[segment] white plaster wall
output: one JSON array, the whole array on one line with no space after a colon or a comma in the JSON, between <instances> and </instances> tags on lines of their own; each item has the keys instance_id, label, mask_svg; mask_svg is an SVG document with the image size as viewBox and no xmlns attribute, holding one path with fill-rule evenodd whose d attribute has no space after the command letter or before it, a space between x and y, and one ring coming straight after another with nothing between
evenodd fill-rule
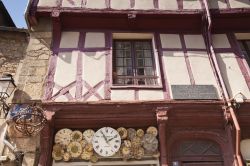
<instances>
[{"instance_id":1,"label":"white plaster wall","mask_svg":"<svg viewBox=\"0 0 250 166\"><path fill-rule=\"evenodd\" d=\"M130 9L130 0L111 0L111 3L110 1L111 8L119 10L126 9Z\"/></svg>"},{"instance_id":2,"label":"white plaster wall","mask_svg":"<svg viewBox=\"0 0 250 166\"><path fill-rule=\"evenodd\" d=\"M103 81L105 78L105 71L106 57L105 52L101 51L103 52L84 52L83 54L84 58L83 69L83 74L82 76L84 80L88 82L91 86L94 86L101 81Z\"/></svg>"},{"instance_id":3,"label":"white plaster wall","mask_svg":"<svg viewBox=\"0 0 250 166\"><path fill-rule=\"evenodd\" d=\"M214 48L231 48L231 47L226 34L213 34L212 36L212 40Z\"/></svg>"},{"instance_id":4,"label":"white plaster wall","mask_svg":"<svg viewBox=\"0 0 250 166\"><path fill-rule=\"evenodd\" d=\"M78 47L79 33L80 32L62 32L60 44L60 48L76 48Z\"/></svg>"},{"instance_id":5,"label":"white plaster wall","mask_svg":"<svg viewBox=\"0 0 250 166\"><path fill-rule=\"evenodd\" d=\"M159 5L159 9L164 10L177 10L178 9L178 5L177 0L158 0Z\"/></svg>"},{"instance_id":6,"label":"white plaster wall","mask_svg":"<svg viewBox=\"0 0 250 166\"><path fill-rule=\"evenodd\" d=\"M223 78L230 96L231 98L233 97L240 92L245 96L245 99L250 99L250 92L247 86L246 82L240 69L234 54L232 53L219 53L221 54L217 54L217 57L220 69L222 73Z\"/></svg>"},{"instance_id":7,"label":"white plaster wall","mask_svg":"<svg viewBox=\"0 0 250 166\"><path fill-rule=\"evenodd\" d=\"M55 83L63 87L74 81L75 81L76 75L76 65L78 54L78 52L76 51L65 53L59 53L57 60L56 69L54 79Z\"/></svg>"},{"instance_id":8,"label":"white plaster wall","mask_svg":"<svg viewBox=\"0 0 250 166\"><path fill-rule=\"evenodd\" d=\"M97 47L104 48L105 46L105 35L104 33L96 32L90 32L86 33L85 43L84 47L87 48L99 48Z\"/></svg>"},{"instance_id":9,"label":"white plaster wall","mask_svg":"<svg viewBox=\"0 0 250 166\"><path fill-rule=\"evenodd\" d=\"M168 81L170 92L172 92L171 89L171 85L190 85L190 80L184 56L184 54L183 52L173 51L167 51L163 52L163 61ZM172 97L172 94L171 95Z\"/></svg>"},{"instance_id":10,"label":"white plaster wall","mask_svg":"<svg viewBox=\"0 0 250 166\"><path fill-rule=\"evenodd\" d=\"M199 1L200 0L184 0L183 3L183 9L201 9L201 5Z\"/></svg>"},{"instance_id":11,"label":"white plaster wall","mask_svg":"<svg viewBox=\"0 0 250 166\"><path fill-rule=\"evenodd\" d=\"M180 38L178 34L160 34L160 37L162 48L182 48Z\"/></svg>"},{"instance_id":12,"label":"white plaster wall","mask_svg":"<svg viewBox=\"0 0 250 166\"><path fill-rule=\"evenodd\" d=\"M56 102L68 102L69 101L66 96L62 95L55 99Z\"/></svg>"},{"instance_id":13,"label":"white plaster wall","mask_svg":"<svg viewBox=\"0 0 250 166\"><path fill-rule=\"evenodd\" d=\"M135 0L135 4L134 9L139 9L143 10L154 9L154 7L153 0Z\"/></svg>"},{"instance_id":14,"label":"white plaster wall","mask_svg":"<svg viewBox=\"0 0 250 166\"><path fill-rule=\"evenodd\" d=\"M186 46L186 48L193 48L204 49L206 48L204 40L202 35L184 35L185 42Z\"/></svg>"},{"instance_id":15,"label":"white plaster wall","mask_svg":"<svg viewBox=\"0 0 250 166\"><path fill-rule=\"evenodd\" d=\"M76 7L81 8L82 6L82 0L63 0L62 3L62 7Z\"/></svg>"},{"instance_id":16,"label":"white plaster wall","mask_svg":"<svg viewBox=\"0 0 250 166\"><path fill-rule=\"evenodd\" d=\"M115 90L111 90L111 100L116 101L114 100L119 101L120 101L124 100L122 101L129 100L135 100L134 90L117 90L113 89Z\"/></svg>"},{"instance_id":17,"label":"white plaster wall","mask_svg":"<svg viewBox=\"0 0 250 166\"><path fill-rule=\"evenodd\" d=\"M99 9L103 9L107 7L106 6L105 0L87 0L86 7L87 8Z\"/></svg>"},{"instance_id":18,"label":"white plaster wall","mask_svg":"<svg viewBox=\"0 0 250 166\"><path fill-rule=\"evenodd\" d=\"M163 92L162 90L139 90L139 100L160 100L164 99Z\"/></svg>"},{"instance_id":19,"label":"white plaster wall","mask_svg":"<svg viewBox=\"0 0 250 166\"><path fill-rule=\"evenodd\" d=\"M192 71L195 82L195 84L200 85L213 85L217 88L217 92L219 92L218 85L217 84L210 62L208 57L207 52L195 52L191 51L187 53L188 55ZM218 97L219 95L219 93L218 93Z\"/></svg>"},{"instance_id":20,"label":"white plaster wall","mask_svg":"<svg viewBox=\"0 0 250 166\"><path fill-rule=\"evenodd\" d=\"M229 1L231 8L250 8L250 1L248 0L229 0Z\"/></svg>"},{"instance_id":21,"label":"white plaster wall","mask_svg":"<svg viewBox=\"0 0 250 166\"><path fill-rule=\"evenodd\" d=\"M221 8L219 9L227 8L227 4L226 4L225 0L208 0L209 6L211 8L216 9Z\"/></svg>"},{"instance_id":22,"label":"white plaster wall","mask_svg":"<svg viewBox=\"0 0 250 166\"><path fill-rule=\"evenodd\" d=\"M57 5L57 1L55 0L39 0L38 5L38 7L56 7Z\"/></svg>"}]
</instances>

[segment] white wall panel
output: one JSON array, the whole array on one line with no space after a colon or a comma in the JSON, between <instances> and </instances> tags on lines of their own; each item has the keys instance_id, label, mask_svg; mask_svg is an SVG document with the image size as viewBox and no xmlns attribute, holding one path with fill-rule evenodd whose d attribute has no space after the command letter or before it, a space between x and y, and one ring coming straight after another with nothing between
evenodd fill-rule
<instances>
[{"instance_id":1,"label":"white wall panel","mask_svg":"<svg viewBox=\"0 0 250 166\"><path fill-rule=\"evenodd\" d=\"M186 9L201 9L201 5L199 1L200 0L183 0L183 8Z\"/></svg>"},{"instance_id":2,"label":"white wall panel","mask_svg":"<svg viewBox=\"0 0 250 166\"><path fill-rule=\"evenodd\" d=\"M105 35L104 33L96 32L90 32L86 33L85 43L84 47L87 48L96 48L101 47L101 48L105 47Z\"/></svg>"},{"instance_id":3,"label":"white wall panel","mask_svg":"<svg viewBox=\"0 0 250 166\"><path fill-rule=\"evenodd\" d=\"M62 3L62 7L76 7L81 8L82 6L82 0L63 0Z\"/></svg>"},{"instance_id":4,"label":"white wall panel","mask_svg":"<svg viewBox=\"0 0 250 166\"><path fill-rule=\"evenodd\" d=\"M250 8L250 1L248 0L229 0L229 1L231 8Z\"/></svg>"},{"instance_id":5,"label":"white wall panel","mask_svg":"<svg viewBox=\"0 0 250 166\"><path fill-rule=\"evenodd\" d=\"M75 81L76 75L76 65L78 54L78 53L76 50L75 52L65 53L59 53L57 60L56 69L54 79L55 83L63 87Z\"/></svg>"},{"instance_id":6,"label":"white wall panel","mask_svg":"<svg viewBox=\"0 0 250 166\"><path fill-rule=\"evenodd\" d=\"M139 90L139 100L160 100L164 99L163 92L162 90Z\"/></svg>"},{"instance_id":7,"label":"white wall panel","mask_svg":"<svg viewBox=\"0 0 250 166\"><path fill-rule=\"evenodd\" d=\"M178 8L177 0L167 0L169 1L165 0L158 0L159 4L159 9L164 10L177 10Z\"/></svg>"},{"instance_id":8,"label":"white wall panel","mask_svg":"<svg viewBox=\"0 0 250 166\"><path fill-rule=\"evenodd\" d=\"M111 0L111 8L120 10L121 9L130 9L130 0Z\"/></svg>"},{"instance_id":9,"label":"white wall panel","mask_svg":"<svg viewBox=\"0 0 250 166\"><path fill-rule=\"evenodd\" d=\"M226 4L225 0L208 0L209 6L209 7L213 9L216 9L221 8L219 9L227 8L227 4Z\"/></svg>"},{"instance_id":10,"label":"white wall panel","mask_svg":"<svg viewBox=\"0 0 250 166\"><path fill-rule=\"evenodd\" d=\"M214 48L229 48L231 47L226 34L213 34L212 36L212 40Z\"/></svg>"},{"instance_id":11,"label":"white wall panel","mask_svg":"<svg viewBox=\"0 0 250 166\"><path fill-rule=\"evenodd\" d=\"M105 0L87 0L86 7L87 8L99 9L103 9L107 7L106 6Z\"/></svg>"},{"instance_id":12,"label":"white wall panel","mask_svg":"<svg viewBox=\"0 0 250 166\"><path fill-rule=\"evenodd\" d=\"M221 54L217 54L218 61L220 69L222 73L224 81L226 85L228 91L230 95L230 97L234 97L237 94L241 92L243 95L244 93L245 98L250 99L250 92L247 86L246 82L240 69L234 54L232 53L219 53Z\"/></svg>"},{"instance_id":13,"label":"white wall panel","mask_svg":"<svg viewBox=\"0 0 250 166\"><path fill-rule=\"evenodd\" d=\"M78 47L79 33L80 32L62 32L60 44L60 48L76 48Z\"/></svg>"},{"instance_id":14,"label":"white wall panel","mask_svg":"<svg viewBox=\"0 0 250 166\"><path fill-rule=\"evenodd\" d=\"M185 43L187 48L195 48L202 49L206 49L206 48L203 36L201 35L184 35Z\"/></svg>"},{"instance_id":15,"label":"white wall panel","mask_svg":"<svg viewBox=\"0 0 250 166\"><path fill-rule=\"evenodd\" d=\"M162 48L182 48L180 38L178 34L160 34L160 36Z\"/></svg>"},{"instance_id":16,"label":"white wall panel","mask_svg":"<svg viewBox=\"0 0 250 166\"><path fill-rule=\"evenodd\" d=\"M208 57L207 52L191 52L191 51L187 53L188 55L192 71L196 86L197 85L213 85L217 88L217 92L219 92L218 90L218 86L212 68Z\"/></svg>"},{"instance_id":17,"label":"white wall panel","mask_svg":"<svg viewBox=\"0 0 250 166\"><path fill-rule=\"evenodd\" d=\"M105 78L105 65L106 59L105 52L86 52L84 53L83 54L84 58L83 69L83 79L88 82L92 87L101 81L103 81Z\"/></svg>"},{"instance_id":18,"label":"white wall panel","mask_svg":"<svg viewBox=\"0 0 250 166\"><path fill-rule=\"evenodd\" d=\"M113 89L115 90L111 90L111 100L123 101L126 100L133 100L135 99L134 90L117 90Z\"/></svg>"},{"instance_id":19,"label":"white wall panel","mask_svg":"<svg viewBox=\"0 0 250 166\"><path fill-rule=\"evenodd\" d=\"M55 0L39 0L38 5L38 7L56 7L57 5L57 1Z\"/></svg>"},{"instance_id":20,"label":"white wall panel","mask_svg":"<svg viewBox=\"0 0 250 166\"><path fill-rule=\"evenodd\" d=\"M134 9L142 9L140 10L154 9L154 7L153 0L135 0L135 4Z\"/></svg>"}]
</instances>

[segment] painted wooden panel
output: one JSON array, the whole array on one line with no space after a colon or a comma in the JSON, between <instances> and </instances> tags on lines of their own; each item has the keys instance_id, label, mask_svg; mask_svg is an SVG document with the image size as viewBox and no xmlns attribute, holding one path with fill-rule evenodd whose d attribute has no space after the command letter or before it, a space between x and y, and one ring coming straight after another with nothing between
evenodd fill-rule
<instances>
[{"instance_id":1,"label":"painted wooden panel","mask_svg":"<svg viewBox=\"0 0 250 166\"><path fill-rule=\"evenodd\" d=\"M185 43L187 48L195 48L204 49L206 48L204 40L202 35L184 35Z\"/></svg>"},{"instance_id":2,"label":"painted wooden panel","mask_svg":"<svg viewBox=\"0 0 250 166\"><path fill-rule=\"evenodd\" d=\"M105 46L105 35L104 33L96 32L88 32L90 33L86 33L85 43L84 47L87 48L104 48Z\"/></svg>"},{"instance_id":3,"label":"painted wooden panel","mask_svg":"<svg viewBox=\"0 0 250 166\"><path fill-rule=\"evenodd\" d=\"M130 9L131 8L130 1L131 0L111 0L110 4L111 6L111 8L119 10L126 9Z\"/></svg>"},{"instance_id":4,"label":"painted wooden panel","mask_svg":"<svg viewBox=\"0 0 250 166\"><path fill-rule=\"evenodd\" d=\"M139 100L162 100L164 99L163 92L162 90L139 90L138 97L139 95Z\"/></svg>"},{"instance_id":5,"label":"painted wooden panel","mask_svg":"<svg viewBox=\"0 0 250 166\"><path fill-rule=\"evenodd\" d=\"M215 76L212 69L208 56L207 52L198 52L190 51L186 54L188 55L191 66L191 67L195 82L196 85L212 85L217 88L217 92L218 90L218 88Z\"/></svg>"},{"instance_id":6,"label":"painted wooden panel","mask_svg":"<svg viewBox=\"0 0 250 166\"><path fill-rule=\"evenodd\" d=\"M62 7L76 7L81 8L82 6L82 1L84 0L63 0L62 3Z\"/></svg>"},{"instance_id":7,"label":"painted wooden panel","mask_svg":"<svg viewBox=\"0 0 250 166\"><path fill-rule=\"evenodd\" d=\"M44 7L56 7L57 5L57 1L55 0L39 0L38 5L39 7L43 6Z\"/></svg>"},{"instance_id":8,"label":"painted wooden panel","mask_svg":"<svg viewBox=\"0 0 250 166\"><path fill-rule=\"evenodd\" d=\"M135 4L134 9L139 9L143 10L154 9L154 0L135 0Z\"/></svg>"},{"instance_id":9,"label":"painted wooden panel","mask_svg":"<svg viewBox=\"0 0 250 166\"><path fill-rule=\"evenodd\" d=\"M250 8L250 1L248 0L229 0L229 1L231 8Z\"/></svg>"},{"instance_id":10,"label":"painted wooden panel","mask_svg":"<svg viewBox=\"0 0 250 166\"><path fill-rule=\"evenodd\" d=\"M115 100L113 101L118 100L116 101L123 100L135 100L135 91L133 90L112 90L111 93L111 100Z\"/></svg>"},{"instance_id":11,"label":"painted wooden panel","mask_svg":"<svg viewBox=\"0 0 250 166\"><path fill-rule=\"evenodd\" d=\"M208 0L209 6L210 8L215 9L220 9L218 8L222 9L227 8L227 4L225 0Z\"/></svg>"},{"instance_id":12,"label":"painted wooden panel","mask_svg":"<svg viewBox=\"0 0 250 166\"><path fill-rule=\"evenodd\" d=\"M182 48L180 39L179 34L160 34L161 44L162 44L162 48Z\"/></svg>"},{"instance_id":13,"label":"painted wooden panel","mask_svg":"<svg viewBox=\"0 0 250 166\"><path fill-rule=\"evenodd\" d=\"M214 48L231 48L231 47L226 34L214 34L213 36L212 34L212 39Z\"/></svg>"},{"instance_id":14,"label":"painted wooden panel","mask_svg":"<svg viewBox=\"0 0 250 166\"><path fill-rule=\"evenodd\" d=\"M245 97L245 99L250 99L250 92L238 64L234 53L219 53L221 54L217 54L218 61L221 72L222 72L223 78L227 88L230 95L230 97L234 97L236 95L241 92Z\"/></svg>"},{"instance_id":15,"label":"painted wooden panel","mask_svg":"<svg viewBox=\"0 0 250 166\"><path fill-rule=\"evenodd\" d=\"M62 35L60 43L60 48L77 48L78 44L79 36L79 32L62 32Z\"/></svg>"},{"instance_id":16,"label":"painted wooden panel","mask_svg":"<svg viewBox=\"0 0 250 166\"><path fill-rule=\"evenodd\" d=\"M199 0L183 0L183 9L201 9L201 4Z\"/></svg>"},{"instance_id":17,"label":"painted wooden panel","mask_svg":"<svg viewBox=\"0 0 250 166\"><path fill-rule=\"evenodd\" d=\"M106 8L106 5L105 0L87 0L86 7L87 8L97 9L101 9Z\"/></svg>"},{"instance_id":18,"label":"painted wooden panel","mask_svg":"<svg viewBox=\"0 0 250 166\"><path fill-rule=\"evenodd\" d=\"M178 5L177 0L167 0L169 1L163 0L158 0L159 8L161 10L177 10L178 9Z\"/></svg>"}]
</instances>

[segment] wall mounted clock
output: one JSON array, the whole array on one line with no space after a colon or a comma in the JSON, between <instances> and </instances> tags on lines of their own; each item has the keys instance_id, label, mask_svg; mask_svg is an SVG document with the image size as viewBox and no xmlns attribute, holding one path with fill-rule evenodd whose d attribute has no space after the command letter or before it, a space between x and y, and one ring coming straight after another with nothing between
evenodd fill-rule
<instances>
[{"instance_id":1,"label":"wall mounted clock","mask_svg":"<svg viewBox=\"0 0 250 166\"><path fill-rule=\"evenodd\" d=\"M83 138L89 143L93 142L92 141L92 139L95 133L95 131L91 129L88 129L84 131L83 134Z\"/></svg>"},{"instance_id":2,"label":"wall mounted clock","mask_svg":"<svg viewBox=\"0 0 250 166\"><path fill-rule=\"evenodd\" d=\"M118 132L114 129L110 127L104 127L100 129L94 134L94 136L92 142L95 152L101 156L106 157L113 156L119 149L121 145L121 138Z\"/></svg>"},{"instance_id":3,"label":"wall mounted clock","mask_svg":"<svg viewBox=\"0 0 250 166\"><path fill-rule=\"evenodd\" d=\"M70 143L71 139L72 130L65 128L60 130L56 133L55 138L55 143L58 144L59 144L65 147Z\"/></svg>"}]
</instances>

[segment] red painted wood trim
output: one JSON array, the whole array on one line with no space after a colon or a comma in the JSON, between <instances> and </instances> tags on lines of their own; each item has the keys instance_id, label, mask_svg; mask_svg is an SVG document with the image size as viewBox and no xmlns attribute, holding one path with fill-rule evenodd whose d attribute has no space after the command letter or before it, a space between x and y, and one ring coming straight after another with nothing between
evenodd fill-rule
<instances>
[{"instance_id":1,"label":"red painted wood trim","mask_svg":"<svg viewBox=\"0 0 250 166\"><path fill-rule=\"evenodd\" d=\"M76 81L76 90L75 99L77 100L81 99L83 86L82 76L83 70L82 72L83 68L83 64L82 66L83 61L82 60L83 56L81 52L78 52L77 66Z\"/></svg>"},{"instance_id":2,"label":"red painted wood trim","mask_svg":"<svg viewBox=\"0 0 250 166\"><path fill-rule=\"evenodd\" d=\"M153 0L154 7L155 9L159 9L159 0Z\"/></svg>"},{"instance_id":3,"label":"red painted wood trim","mask_svg":"<svg viewBox=\"0 0 250 166\"><path fill-rule=\"evenodd\" d=\"M233 49L236 56L236 59L242 73L247 85L249 90L250 90L250 76L246 67L244 61L245 59L243 53L241 51L240 47L234 34L232 33L228 33L230 34L227 34L230 44Z\"/></svg>"},{"instance_id":4,"label":"red painted wood trim","mask_svg":"<svg viewBox=\"0 0 250 166\"><path fill-rule=\"evenodd\" d=\"M88 99L89 98L93 95L99 99L100 100L104 99L97 93L97 91L105 82L106 81L101 81L98 83L93 87L84 80L83 83L84 85L87 89L88 90L83 96L84 101L87 101Z\"/></svg>"},{"instance_id":5,"label":"red painted wood trim","mask_svg":"<svg viewBox=\"0 0 250 166\"><path fill-rule=\"evenodd\" d=\"M183 10L183 0L177 0L178 8L179 10Z\"/></svg>"},{"instance_id":6,"label":"red painted wood trim","mask_svg":"<svg viewBox=\"0 0 250 166\"><path fill-rule=\"evenodd\" d=\"M106 47L109 47L110 49L108 52L107 50L105 62L106 63L105 70L105 77L104 94L104 99L109 100L111 99L111 90L110 88L112 84L112 33L110 32L106 32L105 35L105 43Z\"/></svg>"},{"instance_id":7,"label":"red painted wood trim","mask_svg":"<svg viewBox=\"0 0 250 166\"><path fill-rule=\"evenodd\" d=\"M76 85L76 81L74 81L72 82L66 86L62 88L56 93L51 97L51 100L55 100L57 98L62 95L66 95L64 94L68 93L69 90Z\"/></svg>"},{"instance_id":8,"label":"red painted wood trim","mask_svg":"<svg viewBox=\"0 0 250 166\"><path fill-rule=\"evenodd\" d=\"M130 0L130 7L133 8L135 7L135 0Z\"/></svg>"},{"instance_id":9,"label":"red painted wood trim","mask_svg":"<svg viewBox=\"0 0 250 166\"><path fill-rule=\"evenodd\" d=\"M80 50L84 49L86 34L86 32L80 32L80 34L78 42L78 49ZM72 49L74 49L73 47ZM61 53L61 50L60 51Z\"/></svg>"},{"instance_id":10,"label":"red painted wood trim","mask_svg":"<svg viewBox=\"0 0 250 166\"><path fill-rule=\"evenodd\" d=\"M158 51L159 66L160 70L161 80L163 88L163 93L164 99L169 100L170 98L170 92L167 76L165 69L165 65L163 59L163 54L161 42L160 38L160 34L159 33L155 33L154 36L156 47Z\"/></svg>"},{"instance_id":11,"label":"red painted wood trim","mask_svg":"<svg viewBox=\"0 0 250 166\"><path fill-rule=\"evenodd\" d=\"M194 77L192 71L191 65L188 57L187 50L185 42L184 35L182 34L180 34L180 38L183 51L184 51L184 55L187 68L190 80L191 85L195 85L195 82Z\"/></svg>"},{"instance_id":12,"label":"red painted wood trim","mask_svg":"<svg viewBox=\"0 0 250 166\"><path fill-rule=\"evenodd\" d=\"M58 17L53 17L52 20L52 30L53 34L52 39L53 43L52 48L53 54L50 58L49 67L46 80L45 87L45 91L44 95L43 100L47 100L51 99L53 93L54 81L54 76L56 71L56 67L58 55L58 51L57 51L59 47L60 43L61 35L61 25L59 19L59 14Z\"/></svg>"},{"instance_id":13,"label":"red painted wood trim","mask_svg":"<svg viewBox=\"0 0 250 166\"><path fill-rule=\"evenodd\" d=\"M140 90L136 89L134 91L134 100L138 101L139 99L139 91Z\"/></svg>"},{"instance_id":14,"label":"red painted wood trim","mask_svg":"<svg viewBox=\"0 0 250 166\"><path fill-rule=\"evenodd\" d=\"M162 51L183 51L183 48L162 48ZM186 51L208 51L206 49L192 48L186 48Z\"/></svg>"}]
</instances>

